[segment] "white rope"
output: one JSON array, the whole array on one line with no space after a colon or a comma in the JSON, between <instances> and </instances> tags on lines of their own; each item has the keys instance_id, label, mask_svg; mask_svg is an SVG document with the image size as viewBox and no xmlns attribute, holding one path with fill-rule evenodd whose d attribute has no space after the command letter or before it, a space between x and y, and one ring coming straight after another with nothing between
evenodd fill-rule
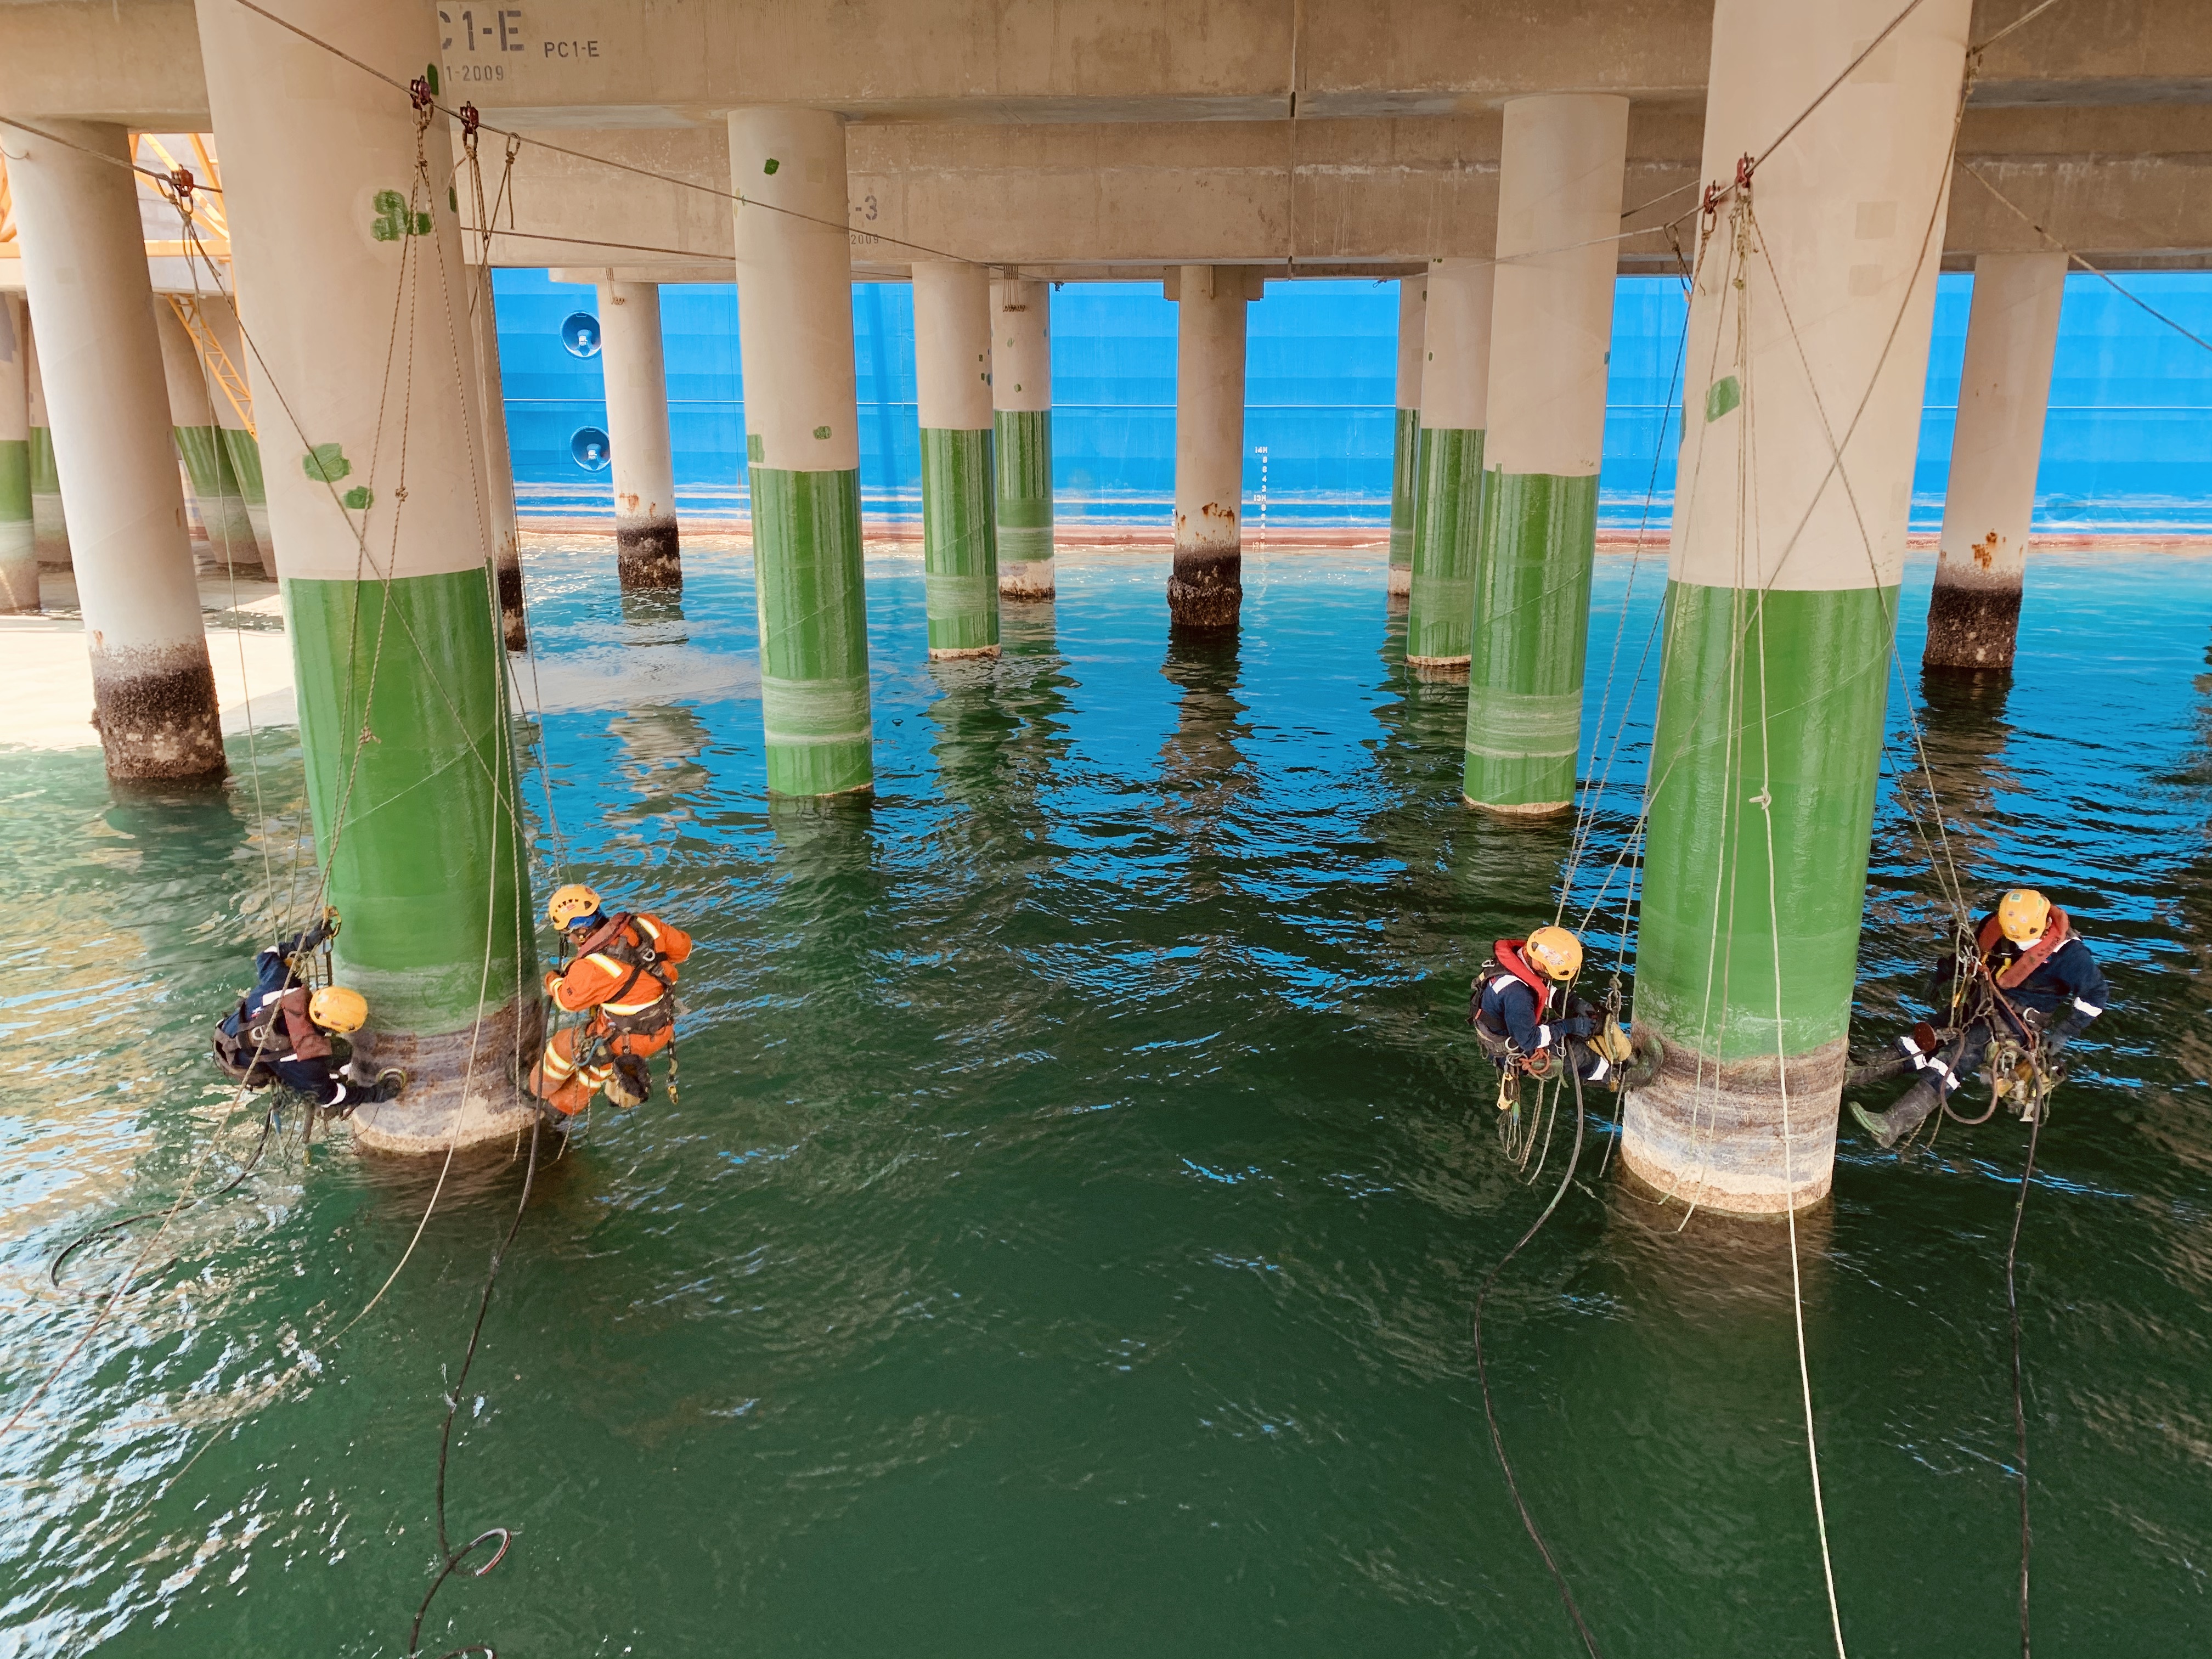
<instances>
[{"instance_id":1,"label":"white rope","mask_svg":"<svg viewBox=\"0 0 2212 1659\"><path fill-rule=\"evenodd\" d=\"M1784 1206L1788 1224L1794 1327L1810 1478L1826 1590L1838 1659L1847 1659L1826 1525L1804 1322L1804 1304L1796 1213L1791 1120L1780 959L1778 883L1775 871L1763 609L1763 596L1758 617L1760 688L1760 727L1762 744L1762 789L1754 800L1761 810L1765 832L1775 1008L1778 1084L1781 1102L1784 1176Z\"/></svg>"}]
</instances>

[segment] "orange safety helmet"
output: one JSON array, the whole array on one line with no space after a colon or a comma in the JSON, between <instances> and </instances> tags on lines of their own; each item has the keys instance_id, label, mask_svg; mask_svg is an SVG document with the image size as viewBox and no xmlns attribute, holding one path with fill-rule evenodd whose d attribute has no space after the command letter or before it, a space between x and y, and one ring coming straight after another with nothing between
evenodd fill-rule
<instances>
[{"instance_id":1,"label":"orange safety helmet","mask_svg":"<svg viewBox=\"0 0 2212 1659\"><path fill-rule=\"evenodd\" d=\"M1562 984L1573 979L1582 965L1583 950L1575 934L1561 927L1547 926L1533 930L1523 944L1522 954L1542 975Z\"/></svg>"},{"instance_id":2,"label":"orange safety helmet","mask_svg":"<svg viewBox=\"0 0 2212 1659\"><path fill-rule=\"evenodd\" d=\"M1999 927L2005 938L2015 945L2025 945L2040 938L2047 927L2052 907L2047 898L2036 890L2024 888L2008 890L1996 907Z\"/></svg>"}]
</instances>

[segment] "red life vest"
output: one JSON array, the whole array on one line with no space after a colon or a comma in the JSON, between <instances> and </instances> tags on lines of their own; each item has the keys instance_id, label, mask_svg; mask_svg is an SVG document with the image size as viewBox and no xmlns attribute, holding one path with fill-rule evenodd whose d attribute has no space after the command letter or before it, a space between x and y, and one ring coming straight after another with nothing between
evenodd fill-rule
<instances>
[{"instance_id":1,"label":"red life vest","mask_svg":"<svg viewBox=\"0 0 2212 1659\"><path fill-rule=\"evenodd\" d=\"M1522 953L1526 939L1499 939L1493 943L1492 960L1503 973L1528 985L1536 994L1536 1017L1540 1023L1546 1012L1553 986L1527 963Z\"/></svg>"},{"instance_id":2,"label":"red life vest","mask_svg":"<svg viewBox=\"0 0 2212 1659\"><path fill-rule=\"evenodd\" d=\"M2070 929L2065 911L2055 906L2051 908L2044 933L2033 945L2021 951L2015 961L1996 974L1996 983L2002 989L2016 989L2070 938ZM1981 924L1976 944L1984 963L1988 963L2000 945L2012 943L2004 938L1997 917L1993 914Z\"/></svg>"}]
</instances>

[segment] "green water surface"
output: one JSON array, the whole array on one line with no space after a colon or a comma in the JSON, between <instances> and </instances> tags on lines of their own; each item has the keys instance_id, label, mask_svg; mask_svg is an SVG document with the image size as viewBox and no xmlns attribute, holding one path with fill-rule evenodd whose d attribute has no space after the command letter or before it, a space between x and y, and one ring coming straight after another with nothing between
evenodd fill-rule
<instances>
[{"instance_id":1,"label":"green water surface","mask_svg":"<svg viewBox=\"0 0 2212 1659\"><path fill-rule=\"evenodd\" d=\"M677 1103L595 1116L580 1144L541 1168L462 1401L447 1484L452 1534L514 1529L497 1571L440 1592L423 1650L489 1642L502 1655L1561 1655L1580 1650L1489 1449L1468 1335L1478 1282L1549 1195L1571 1133L1562 1122L1532 1187L1499 1154L1486 1069L1462 1024L1468 976L1494 938L1549 918L1571 826L1498 823L1458 803L1466 689L1409 680L1383 602L1381 556L1248 554L1242 643L1170 643L1152 557L1064 560L1057 605L1008 608L1002 660L927 665L920 562L872 559L867 592L878 797L872 806L768 804L750 563L688 550L683 605L621 609L610 551L533 556L532 694L539 890L564 873L690 927ZM2125 1657L2201 1651L2211 1625L2211 1036L2197 976L2209 940L2212 562L2150 558L2036 566L2010 690L1927 702L1916 672L1890 702L1922 707L1969 879L2046 884L2095 942L2115 993L2045 1136L2021 1246L2041 1650ZM229 1196L179 1217L125 1298L0 1445L0 1649L27 1654L400 1655L431 1571L442 1403L523 1175L505 1149L455 1172L398 1281L362 1317L422 1218L434 1171L302 1145L296 1121ZM1491 1303L1491 1378L1522 1481L1606 1655L1818 1654L1832 1649L1807 1468L1784 1231L1661 1209L1626 1186L1595 1124L1578 1182ZM98 1304L47 1286L47 1258L87 1226L234 1170L254 1133L203 1057L206 1028L295 896L304 787L295 733L273 731L211 799L115 799L94 752L1 755L0 1289L9 1413L88 1330ZM1807 1334L1837 1585L1853 1655L2012 1652L2019 1541L2002 1269L2023 1142L2002 1118L1902 1165L1848 1135L1832 1204L1802 1224ZM1627 693L1663 573L1598 561L1583 750L1632 716L1575 894L1585 902L1633 820L1656 665ZM1886 783L1862 951L1864 1041L1891 1030L1932 941L1934 888ZM110 1284L131 1250L100 1246L70 1264L72 1292ZM1926 568L1905 586L1902 653L1917 660Z\"/></svg>"}]
</instances>

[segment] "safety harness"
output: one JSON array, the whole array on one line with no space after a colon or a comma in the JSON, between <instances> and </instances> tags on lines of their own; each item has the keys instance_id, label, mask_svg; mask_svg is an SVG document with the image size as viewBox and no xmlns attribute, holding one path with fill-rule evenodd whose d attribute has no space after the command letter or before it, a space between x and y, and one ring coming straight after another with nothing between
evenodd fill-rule
<instances>
[{"instance_id":1,"label":"safety harness","mask_svg":"<svg viewBox=\"0 0 2212 1659\"><path fill-rule=\"evenodd\" d=\"M329 1038L310 1018L310 983L318 979L319 955L313 951L296 953L286 960L287 979L277 991L263 994L249 991L242 995L232 1013L216 1022L211 1052L219 1068L229 1078L258 1091L279 1081L271 1063L281 1059L325 1059L333 1053ZM235 1024L236 1035L224 1028ZM327 956L327 942L319 950Z\"/></svg>"},{"instance_id":2,"label":"safety harness","mask_svg":"<svg viewBox=\"0 0 2212 1659\"><path fill-rule=\"evenodd\" d=\"M652 1036L674 1024L672 988L659 974L659 936L652 923L629 913L617 913L581 943L576 954L579 962L593 957L629 971L615 990L594 1006L603 1027L576 1060L579 1068L597 1064L602 1055L613 1072L604 1086L611 1103L624 1109L642 1103L650 1096L650 1073L642 1057L616 1048L613 1040L623 1036ZM643 1001L630 1001L644 979L650 979L654 992Z\"/></svg>"},{"instance_id":3,"label":"safety harness","mask_svg":"<svg viewBox=\"0 0 2212 1659\"><path fill-rule=\"evenodd\" d=\"M674 1013L672 988L657 972L661 957L650 922L641 922L630 913L618 913L579 946L579 961L595 956L629 970L620 986L596 1006L607 1024L608 1035L650 1035L672 1024ZM647 1000L633 1003L629 1000L641 979L651 978L655 992Z\"/></svg>"},{"instance_id":4,"label":"safety harness","mask_svg":"<svg viewBox=\"0 0 2212 1659\"><path fill-rule=\"evenodd\" d=\"M2017 989L2070 939L2070 925L2063 909L2052 906L2042 934L2032 945L2019 949L2019 956L2002 969L1990 969L1996 985L2003 990ZM1992 915L1981 924L1976 943L1984 963L1990 966L1996 951L2009 941L2003 936L1997 916Z\"/></svg>"},{"instance_id":5,"label":"safety harness","mask_svg":"<svg viewBox=\"0 0 2212 1659\"><path fill-rule=\"evenodd\" d=\"M2040 937L2001 968L1995 958L2009 942L1994 914L1981 922L1974 939L1977 972L1960 975L1953 994L1951 1024L1940 1030L1924 1023L1899 1043L1915 1069L1933 1070L1942 1114L1967 1127L1987 1121L2001 1106L2026 1122L2040 1121L2066 1073L2063 1059L2045 1050L2041 1026L2011 1004L2003 993L2019 989L2073 937L2066 912L2054 905ZM1978 1116L1966 1117L1951 1107L1950 1096L1969 1081L1955 1070L1967 1032L1977 1021L1985 1024L1990 1036L1979 1074L1990 1085L1990 1105Z\"/></svg>"},{"instance_id":6,"label":"safety harness","mask_svg":"<svg viewBox=\"0 0 2212 1659\"><path fill-rule=\"evenodd\" d=\"M1474 981L1468 1020L1486 1057L1503 1070L1522 1071L1541 1076L1550 1068L1548 1049L1534 1055L1523 1054L1504 1029L1496 1024L1482 1007L1483 993L1517 981L1528 987L1536 997L1536 1018L1540 1024L1547 1012L1554 987L1528 964L1521 952L1525 939L1494 940L1491 955L1479 969Z\"/></svg>"}]
</instances>

